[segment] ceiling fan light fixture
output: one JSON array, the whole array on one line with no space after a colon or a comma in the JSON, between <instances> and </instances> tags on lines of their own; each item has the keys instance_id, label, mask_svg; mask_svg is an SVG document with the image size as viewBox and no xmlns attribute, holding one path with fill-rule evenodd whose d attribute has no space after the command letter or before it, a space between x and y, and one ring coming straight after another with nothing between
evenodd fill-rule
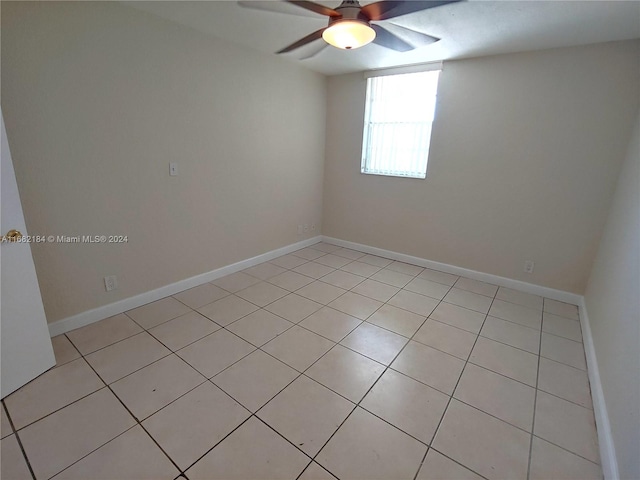
<instances>
[{"instance_id":1,"label":"ceiling fan light fixture","mask_svg":"<svg viewBox=\"0 0 640 480\"><path fill-rule=\"evenodd\" d=\"M332 23L322 34L323 39L332 46L342 49L354 49L359 48L370 43L375 39L376 33L367 22L359 20L340 20Z\"/></svg>"}]
</instances>

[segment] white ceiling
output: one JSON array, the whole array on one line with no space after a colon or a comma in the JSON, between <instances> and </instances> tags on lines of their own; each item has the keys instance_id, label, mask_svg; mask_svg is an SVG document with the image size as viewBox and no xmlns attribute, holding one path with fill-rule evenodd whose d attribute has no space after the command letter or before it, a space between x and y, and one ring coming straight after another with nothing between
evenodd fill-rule
<instances>
[{"instance_id":1,"label":"white ceiling","mask_svg":"<svg viewBox=\"0 0 640 480\"><path fill-rule=\"evenodd\" d=\"M442 60L527 51L629 39L640 38L640 1L490 1L472 0L444 6L395 18L392 22L441 38L439 42L405 53L395 52L374 44L370 44L357 50L344 51L329 46L311 59L299 60L306 53L304 48L281 56L315 71L328 75L332 75L378 68ZM302 16L249 9L239 6L236 1L182 1L157 1L123 2L128 5L228 41L270 54L316 30L326 26L327 18L287 4L286 9L300 12ZM340 4L338 0L317 2L334 8ZM362 6L372 2L361 1Z\"/></svg>"}]
</instances>

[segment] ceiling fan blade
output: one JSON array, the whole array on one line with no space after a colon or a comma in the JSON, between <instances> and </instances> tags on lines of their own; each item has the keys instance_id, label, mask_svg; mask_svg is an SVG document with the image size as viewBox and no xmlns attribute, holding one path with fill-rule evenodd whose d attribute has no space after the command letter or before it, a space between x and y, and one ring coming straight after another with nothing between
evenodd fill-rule
<instances>
[{"instance_id":1,"label":"ceiling fan blade","mask_svg":"<svg viewBox=\"0 0 640 480\"><path fill-rule=\"evenodd\" d=\"M437 0L433 1L413 0L408 1L392 0L385 0L367 5L361 8L361 12L365 14L370 20L384 20L393 18L411 13L428 9L452 3L456 3L461 0Z\"/></svg>"},{"instance_id":2,"label":"ceiling fan blade","mask_svg":"<svg viewBox=\"0 0 640 480\"><path fill-rule=\"evenodd\" d=\"M276 52L277 54L286 53L296 49L321 38L322 38L322 34L326 27L314 32L308 35L286 47Z\"/></svg>"},{"instance_id":3,"label":"ceiling fan blade","mask_svg":"<svg viewBox=\"0 0 640 480\"><path fill-rule=\"evenodd\" d=\"M285 0L289 3L313 12L323 15L331 17L341 17L341 14L337 11L320 4L314 2L303 0Z\"/></svg>"},{"instance_id":4,"label":"ceiling fan blade","mask_svg":"<svg viewBox=\"0 0 640 480\"><path fill-rule=\"evenodd\" d=\"M248 0L241 0L237 2L240 6L245 8L270 12L275 13L280 13L310 18L318 18L317 14L308 10L302 9L288 2L278 1L272 1L256 0L252 1Z\"/></svg>"},{"instance_id":5,"label":"ceiling fan blade","mask_svg":"<svg viewBox=\"0 0 640 480\"><path fill-rule=\"evenodd\" d=\"M415 48L422 47L436 42L440 40L440 38L431 36L410 28L398 25L387 21L384 28L411 45Z\"/></svg>"},{"instance_id":6,"label":"ceiling fan blade","mask_svg":"<svg viewBox=\"0 0 640 480\"><path fill-rule=\"evenodd\" d=\"M308 51L308 53L303 56L298 59L300 60L304 60L309 59L315 56L329 46L330 45L325 42L323 42L318 44L318 46Z\"/></svg>"},{"instance_id":7,"label":"ceiling fan blade","mask_svg":"<svg viewBox=\"0 0 640 480\"><path fill-rule=\"evenodd\" d=\"M374 24L370 26L376 31L376 36L372 43L374 43L393 50L403 52L413 50L414 48L413 46L379 25Z\"/></svg>"}]
</instances>

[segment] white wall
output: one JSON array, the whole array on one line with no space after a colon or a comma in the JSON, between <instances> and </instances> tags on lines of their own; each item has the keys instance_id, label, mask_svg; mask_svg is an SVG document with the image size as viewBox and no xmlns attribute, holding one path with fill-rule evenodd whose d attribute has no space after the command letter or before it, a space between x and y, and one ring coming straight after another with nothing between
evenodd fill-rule
<instances>
[{"instance_id":1,"label":"white wall","mask_svg":"<svg viewBox=\"0 0 640 480\"><path fill-rule=\"evenodd\" d=\"M296 234L297 223L316 223L320 232L325 131L326 78L278 59L208 37L186 28L114 2L2 2L2 106L29 233L49 235L128 235L129 243L115 245L33 244L33 252L48 321L54 321L242 260L305 238ZM117 274L119 290L104 292L103 276ZM169 178L169 162L179 162L180 176Z\"/></svg>"},{"instance_id":2,"label":"white wall","mask_svg":"<svg viewBox=\"0 0 640 480\"><path fill-rule=\"evenodd\" d=\"M366 83L361 73L329 78L323 221L325 235L575 293L583 293L604 223L640 97L640 42L624 42L446 62L440 78L438 102L426 181L359 174ZM524 260L535 261L535 272L531 275L523 273Z\"/></svg>"},{"instance_id":3,"label":"white wall","mask_svg":"<svg viewBox=\"0 0 640 480\"><path fill-rule=\"evenodd\" d=\"M612 205L589 280L585 300L607 409L616 453L620 478L632 480L640 478L640 461L638 457L640 442L640 210L640 117L639 113L618 182Z\"/></svg>"}]
</instances>

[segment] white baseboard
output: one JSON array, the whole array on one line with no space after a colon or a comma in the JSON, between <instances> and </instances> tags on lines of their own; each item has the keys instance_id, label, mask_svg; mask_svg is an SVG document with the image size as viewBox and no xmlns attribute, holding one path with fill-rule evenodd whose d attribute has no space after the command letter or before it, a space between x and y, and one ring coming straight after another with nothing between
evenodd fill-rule
<instances>
[{"instance_id":1,"label":"white baseboard","mask_svg":"<svg viewBox=\"0 0 640 480\"><path fill-rule=\"evenodd\" d=\"M388 258L395 260L465 277L480 281L537 295L575 305L579 305L582 299L581 295L529 283L495 275L476 271L452 265L433 261L409 255L383 249L325 236L323 236L322 241L332 244Z\"/></svg>"},{"instance_id":2,"label":"white baseboard","mask_svg":"<svg viewBox=\"0 0 640 480\"><path fill-rule=\"evenodd\" d=\"M590 325L588 314L585 302L583 297L579 306L584 349L587 363L587 370L589 379L595 418L597 429L602 469L605 480L619 480L619 475L617 461L610 423L603 392L599 371Z\"/></svg>"},{"instance_id":3,"label":"white baseboard","mask_svg":"<svg viewBox=\"0 0 640 480\"><path fill-rule=\"evenodd\" d=\"M49 324L49 330L52 337L138 307L148 303L236 272L314 244L320 241L400 261L514 289L579 306L584 345L596 421L603 473L606 480L615 480L619 478L614 446L606 407L586 308L583 296L576 294L464 268L352 242L325 236L316 236L254 257L147 292L103 306Z\"/></svg>"},{"instance_id":4,"label":"white baseboard","mask_svg":"<svg viewBox=\"0 0 640 480\"><path fill-rule=\"evenodd\" d=\"M112 316L194 287L278 257L321 241L321 235L291 244L239 262L205 273L198 275L131 297L84 312L59 320L48 325L50 335L53 337Z\"/></svg>"}]
</instances>

